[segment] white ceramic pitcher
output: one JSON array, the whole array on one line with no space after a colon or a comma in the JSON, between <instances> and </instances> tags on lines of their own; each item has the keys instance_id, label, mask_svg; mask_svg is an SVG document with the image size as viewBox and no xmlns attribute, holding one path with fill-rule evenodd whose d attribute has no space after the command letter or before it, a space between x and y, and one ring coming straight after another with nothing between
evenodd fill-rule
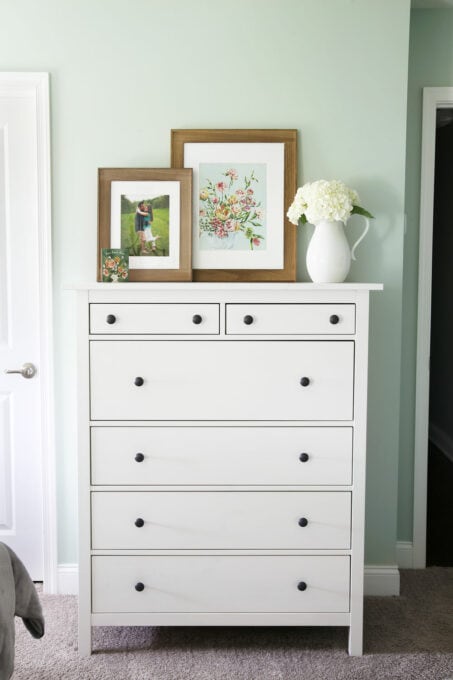
<instances>
[{"instance_id":1,"label":"white ceramic pitcher","mask_svg":"<svg viewBox=\"0 0 453 680\"><path fill-rule=\"evenodd\" d=\"M344 226L342 221L322 221L317 224L307 250L306 263L308 272L313 282L320 283L339 283L344 281L350 269L351 259L356 260L355 253L356 248L366 235L369 228L369 219L363 216L366 223L365 229L351 249L344 233Z\"/></svg>"}]
</instances>

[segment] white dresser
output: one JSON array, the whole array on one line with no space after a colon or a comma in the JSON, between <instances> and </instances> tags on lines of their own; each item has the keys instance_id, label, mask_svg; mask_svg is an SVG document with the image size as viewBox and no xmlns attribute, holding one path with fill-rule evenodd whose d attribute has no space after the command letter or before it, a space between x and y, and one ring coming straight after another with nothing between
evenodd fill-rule
<instances>
[{"instance_id":1,"label":"white dresser","mask_svg":"<svg viewBox=\"0 0 453 680\"><path fill-rule=\"evenodd\" d=\"M184 284L96 284L78 289L79 367L79 570L80 574L79 651L83 656L91 653L91 627L98 625L232 625L349 626L349 653L362 654L363 571L369 290L382 289L379 284Z\"/></svg>"}]
</instances>

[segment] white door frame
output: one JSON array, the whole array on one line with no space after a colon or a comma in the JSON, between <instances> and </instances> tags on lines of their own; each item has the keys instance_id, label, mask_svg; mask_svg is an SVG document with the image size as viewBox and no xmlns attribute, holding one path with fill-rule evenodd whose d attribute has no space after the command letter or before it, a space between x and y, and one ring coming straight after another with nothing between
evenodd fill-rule
<instances>
[{"instance_id":1,"label":"white door frame","mask_svg":"<svg viewBox=\"0 0 453 680\"><path fill-rule=\"evenodd\" d=\"M56 510L55 457L54 379L53 370L53 326L52 301L51 206L50 112L49 107L49 73L23 72L0 72L0 96L30 97L35 100L36 114L38 178L38 216L39 307L40 370L41 398L41 442L42 464L44 573L44 592L57 593L57 533Z\"/></svg>"},{"instance_id":2,"label":"white door frame","mask_svg":"<svg viewBox=\"0 0 453 680\"><path fill-rule=\"evenodd\" d=\"M427 477L428 455L429 405L429 370L430 348L432 268L433 223L435 163L436 117L438 108L453 108L453 87L425 87L423 91L423 107L420 206L418 302L416 373L415 436L414 462L413 544L413 568L422 568L426 567Z\"/></svg>"}]
</instances>

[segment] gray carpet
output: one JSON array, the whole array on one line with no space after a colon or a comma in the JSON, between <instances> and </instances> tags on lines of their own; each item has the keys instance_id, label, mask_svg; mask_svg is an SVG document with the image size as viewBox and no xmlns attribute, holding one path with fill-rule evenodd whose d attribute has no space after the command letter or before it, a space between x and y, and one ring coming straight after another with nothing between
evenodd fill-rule
<instances>
[{"instance_id":1,"label":"gray carpet","mask_svg":"<svg viewBox=\"0 0 453 680\"><path fill-rule=\"evenodd\" d=\"M430 568L426 570L402 571L402 596L366 598L365 611L365 653L363 657L350 658L347 654L347 630L342 628L99 628L94 631L94 644L97 651L89 659L79 659L77 652L76 625L76 598L69 596L42 596L46 622L46 636L41 640L32 640L19 619L17 627L15 680L253 680L453 680L453 568Z\"/></svg>"}]
</instances>

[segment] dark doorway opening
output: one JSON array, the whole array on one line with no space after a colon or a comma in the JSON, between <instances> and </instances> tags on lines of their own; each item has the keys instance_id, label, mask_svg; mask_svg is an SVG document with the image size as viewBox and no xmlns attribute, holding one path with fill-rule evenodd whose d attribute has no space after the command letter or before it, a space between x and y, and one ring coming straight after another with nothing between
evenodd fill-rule
<instances>
[{"instance_id":1,"label":"dark doorway opening","mask_svg":"<svg viewBox=\"0 0 453 680\"><path fill-rule=\"evenodd\" d=\"M428 470L427 551L426 560L427 566L453 566L453 109L441 109L437 111L434 200L431 323L429 429Z\"/></svg>"}]
</instances>

